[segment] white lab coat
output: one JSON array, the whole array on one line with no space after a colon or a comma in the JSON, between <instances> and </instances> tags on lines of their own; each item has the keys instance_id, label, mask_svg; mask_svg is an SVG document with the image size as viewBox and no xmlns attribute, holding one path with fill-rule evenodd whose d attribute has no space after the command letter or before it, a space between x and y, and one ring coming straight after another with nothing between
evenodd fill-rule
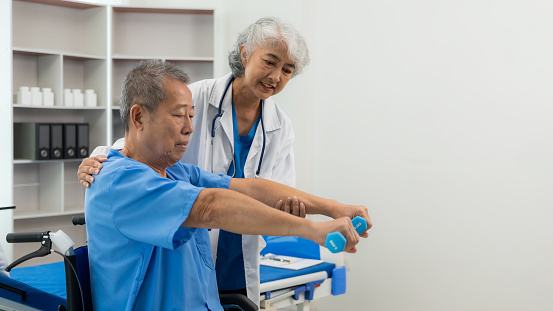
<instances>
[{"instance_id":1,"label":"white lab coat","mask_svg":"<svg viewBox=\"0 0 553 311\"><path fill-rule=\"evenodd\" d=\"M265 148L260 173L260 178L268 179L294 187L296 178L293 148L294 134L290 120L270 97L264 102L263 111L263 119L266 136ZM194 130L187 149L181 161L194 164L205 170L210 171L212 166L211 133L211 126L214 117L217 113L220 101L231 74L221 78L200 81L189 85L193 95L193 102L195 106L195 117L193 118ZM220 119L221 126L216 130L213 146L213 172L219 174L226 174L233 160L234 141L232 111L232 84L228 90L222 104L223 115ZM248 297L259 306L259 254L266 242L259 236L243 235L242 244ZM244 167L244 174L246 178L254 178L257 170L263 143L263 136L261 124L259 123ZM211 230L210 234L214 259L217 260L217 249L219 230Z\"/></svg>"},{"instance_id":2,"label":"white lab coat","mask_svg":"<svg viewBox=\"0 0 553 311\"><path fill-rule=\"evenodd\" d=\"M264 101L263 112L263 119L266 135L265 150L259 177L271 180L293 187L296 179L293 147L294 135L290 119L286 115L271 98ZM217 112L222 94L231 76L230 73L222 78L204 80L188 85L192 92L195 109L195 115L193 119L194 131L190 138L187 150L180 161L193 164L205 170L211 171L212 158L211 141L211 126L213 119ZM230 86L222 104L223 115L220 119L222 125L217 129L213 144L213 173L226 174L233 160L234 141L232 111L232 86ZM260 236L254 235L243 235L242 243L247 292L249 298L258 305L260 297L259 254L265 245L265 241ZM258 125L244 168L244 174L246 178L254 178L258 165L263 143L262 126ZM216 262L219 230L211 230L210 235L214 258ZM91 156L108 153L108 147L97 147ZM113 145L113 149L122 149L124 145L124 139L120 139Z\"/></svg>"}]
</instances>

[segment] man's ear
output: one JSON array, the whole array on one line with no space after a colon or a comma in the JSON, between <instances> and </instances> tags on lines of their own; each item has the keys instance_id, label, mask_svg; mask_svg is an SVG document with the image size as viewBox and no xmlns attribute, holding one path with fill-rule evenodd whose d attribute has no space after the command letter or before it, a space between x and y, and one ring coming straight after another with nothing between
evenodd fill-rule
<instances>
[{"instance_id":1,"label":"man's ear","mask_svg":"<svg viewBox=\"0 0 553 311\"><path fill-rule=\"evenodd\" d=\"M144 121L145 121L147 117L146 115L147 113L144 106L137 104L136 104L131 107L130 112L130 125L139 131L142 131L144 126Z\"/></svg>"}]
</instances>

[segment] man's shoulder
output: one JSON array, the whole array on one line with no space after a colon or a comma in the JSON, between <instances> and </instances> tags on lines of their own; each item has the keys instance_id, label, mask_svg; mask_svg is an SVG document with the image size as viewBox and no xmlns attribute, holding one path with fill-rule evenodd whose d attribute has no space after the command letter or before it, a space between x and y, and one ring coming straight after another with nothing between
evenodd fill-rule
<instances>
[{"instance_id":1,"label":"man's shoulder","mask_svg":"<svg viewBox=\"0 0 553 311\"><path fill-rule=\"evenodd\" d=\"M191 164L179 161L174 165L167 167L167 172L172 175L175 180L189 182L191 181L192 175L194 175L198 169L197 167Z\"/></svg>"},{"instance_id":2,"label":"man's shoulder","mask_svg":"<svg viewBox=\"0 0 553 311\"><path fill-rule=\"evenodd\" d=\"M109 176L114 176L120 173L136 173L141 174L144 178L148 175L143 173L148 172L153 170L146 165L142 163L131 159L122 155L116 150L110 149L108 156L108 161L102 163L102 168L97 176L100 179L109 178Z\"/></svg>"},{"instance_id":3,"label":"man's shoulder","mask_svg":"<svg viewBox=\"0 0 553 311\"><path fill-rule=\"evenodd\" d=\"M107 156L108 160L107 161L102 163L102 169L99 173L106 172L116 170L121 167L130 166L136 165L133 162L139 163L124 156L117 150L113 149L109 149Z\"/></svg>"}]
</instances>

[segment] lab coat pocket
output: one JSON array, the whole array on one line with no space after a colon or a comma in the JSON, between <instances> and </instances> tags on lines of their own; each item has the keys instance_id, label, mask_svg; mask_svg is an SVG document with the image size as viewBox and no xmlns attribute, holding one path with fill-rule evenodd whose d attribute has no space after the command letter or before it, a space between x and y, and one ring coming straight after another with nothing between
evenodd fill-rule
<instances>
[{"instance_id":1,"label":"lab coat pocket","mask_svg":"<svg viewBox=\"0 0 553 311\"><path fill-rule=\"evenodd\" d=\"M196 242L196 246L201 257L205 265L212 270L214 269L214 264L213 257L211 251L211 245L209 239L209 237L206 230L205 236L199 237Z\"/></svg>"}]
</instances>

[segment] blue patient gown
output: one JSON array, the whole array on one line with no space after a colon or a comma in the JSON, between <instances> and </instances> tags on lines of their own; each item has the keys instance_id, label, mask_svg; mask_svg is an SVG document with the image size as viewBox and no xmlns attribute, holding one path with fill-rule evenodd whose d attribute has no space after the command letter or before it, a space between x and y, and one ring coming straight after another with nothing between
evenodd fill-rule
<instances>
[{"instance_id":1,"label":"blue patient gown","mask_svg":"<svg viewBox=\"0 0 553 311\"><path fill-rule=\"evenodd\" d=\"M86 192L85 203L92 291L94 310L222 310L218 297L213 259L207 229L182 227L198 195L203 188L228 188L230 181L228 176L209 173L191 165L179 163L167 169L168 178L164 178L146 165L128 158L111 149L96 180Z\"/></svg>"}]
</instances>

